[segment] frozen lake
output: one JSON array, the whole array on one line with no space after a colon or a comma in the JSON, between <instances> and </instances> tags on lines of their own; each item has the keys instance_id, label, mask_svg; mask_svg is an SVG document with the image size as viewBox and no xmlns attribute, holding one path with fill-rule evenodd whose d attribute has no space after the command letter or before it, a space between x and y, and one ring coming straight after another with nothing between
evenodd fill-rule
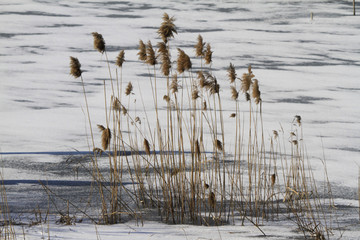
<instances>
[{"instance_id":1,"label":"frozen lake","mask_svg":"<svg viewBox=\"0 0 360 240\"><path fill-rule=\"evenodd\" d=\"M211 1L81 1L12 0L0 2L0 153L0 162L5 180L16 181L8 184L34 184L33 180L70 180L74 178L71 167L62 167L70 152L89 150L87 139L88 129L80 80L69 75L69 56L77 57L82 65L84 80L88 95L92 120L96 124L104 124L102 81L109 76L105 57L93 49L92 31L101 33L105 40L110 61L114 62L120 50L125 50L125 60L123 74L124 83L131 81L135 87L140 86L148 113L154 112L146 68L138 60L138 42L151 40L154 46L160 39L156 33L164 12L175 17L178 34L170 43L173 49L182 48L192 59L195 55L194 47L199 33L214 51L212 69L220 84L225 117L234 112L226 70L230 62L234 64L239 76L251 65L260 85L264 111L263 115L266 139L270 138L272 131L283 127L289 133L295 114L302 117L305 144L315 170L321 171L323 152L327 161L329 178L335 189L335 196L356 201L360 160L360 39L360 25L359 16L352 16L352 1L337 0L269 1L263 0ZM194 74L201 65L194 60L193 65ZM178 52L172 52L174 62ZM143 109L140 102L137 111ZM225 129L231 134L232 129Z\"/></svg>"}]
</instances>

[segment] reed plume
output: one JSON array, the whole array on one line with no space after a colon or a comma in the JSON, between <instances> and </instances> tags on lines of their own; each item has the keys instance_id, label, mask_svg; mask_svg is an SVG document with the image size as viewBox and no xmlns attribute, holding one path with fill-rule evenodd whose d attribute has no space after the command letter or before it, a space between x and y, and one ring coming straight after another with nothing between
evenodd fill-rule
<instances>
[{"instance_id":1,"label":"reed plume","mask_svg":"<svg viewBox=\"0 0 360 240\"><path fill-rule=\"evenodd\" d=\"M275 184L276 178L276 174L275 173L271 175L271 186L274 186Z\"/></svg>"},{"instance_id":2,"label":"reed plume","mask_svg":"<svg viewBox=\"0 0 360 240\"><path fill-rule=\"evenodd\" d=\"M94 32L92 33L94 40L94 49L98 50L100 53L104 53L105 49L105 42L102 35L96 32Z\"/></svg>"},{"instance_id":3,"label":"reed plume","mask_svg":"<svg viewBox=\"0 0 360 240\"><path fill-rule=\"evenodd\" d=\"M74 57L70 56L70 74L76 78L80 77L82 73L81 69L81 65L78 59Z\"/></svg>"},{"instance_id":4,"label":"reed plume","mask_svg":"<svg viewBox=\"0 0 360 240\"><path fill-rule=\"evenodd\" d=\"M167 102L168 104L170 101L170 97L168 95L164 95L163 98L163 100Z\"/></svg>"},{"instance_id":5,"label":"reed plume","mask_svg":"<svg viewBox=\"0 0 360 240\"><path fill-rule=\"evenodd\" d=\"M202 110L206 110L207 109L207 105L205 99L202 104Z\"/></svg>"},{"instance_id":6,"label":"reed plume","mask_svg":"<svg viewBox=\"0 0 360 240\"><path fill-rule=\"evenodd\" d=\"M248 92L252 83L252 79L253 75L252 74L244 73L242 76L241 85L241 89L244 93Z\"/></svg>"},{"instance_id":7,"label":"reed plume","mask_svg":"<svg viewBox=\"0 0 360 240\"><path fill-rule=\"evenodd\" d=\"M177 76L175 73L172 78L172 79L171 83L170 88L173 94L177 92L178 92L179 87L178 82Z\"/></svg>"},{"instance_id":8,"label":"reed plume","mask_svg":"<svg viewBox=\"0 0 360 240\"><path fill-rule=\"evenodd\" d=\"M139 40L139 52L137 54L139 57L138 56L139 60L140 60L145 62L147 59L147 57L146 46L142 40Z\"/></svg>"},{"instance_id":9,"label":"reed plume","mask_svg":"<svg viewBox=\"0 0 360 240\"><path fill-rule=\"evenodd\" d=\"M121 105L120 101L116 96L114 99L113 97L113 101L112 105L113 109L117 111L121 111Z\"/></svg>"},{"instance_id":10,"label":"reed plume","mask_svg":"<svg viewBox=\"0 0 360 240\"><path fill-rule=\"evenodd\" d=\"M146 59L146 63L152 66L156 65L157 63L157 58L155 54L155 52L152 45L150 40L149 40L146 47L146 53L147 57Z\"/></svg>"},{"instance_id":11,"label":"reed plume","mask_svg":"<svg viewBox=\"0 0 360 240\"><path fill-rule=\"evenodd\" d=\"M189 70L192 66L192 64L189 56L182 50L178 48L178 54L177 65L177 69L178 73L182 74L185 70Z\"/></svg>"},{"instance_id":12,"label":"reed plume","mask_svg":"<svg viewBox=\"0 0 360 240\"><path fill-rule=\"evenodd\" d=\"M205 56L205 63L207 64L211 64L212 60L212 55L213 51L211 51L211 47L209 43L208 43L206 47Z\"/></svg>"},{"instance_id":13,"label":"reed plume","mask_svg":"<svg viewBox=\"0 0 360 240\"><path fill-rule=\"evenodd\" d=\"M230 64L230 65L228 69L228 75L230 82L231 83L235 82L237 76L234 65L231 63Z\"/></svg>"},{"instance_id":14,"label":"reed plume","mask_svg":"<svg viewBox=\"0 0 360 240\"><path fill-rule=\"evenodd\" d=\"M170 18L168 14L164 12L163 17L163 21L160 26L160 27L157 32L162 39L164 43L167 43L169 39L170 38L174 38L174 33L178 34L177 33L177 32L175 24L174 25L175 18L173 17Z\"/></svg>"},{"instance_id":15,"label":"reed plume","mask_svg":"<svg viewBox=\"0 0 360 240\"><path fill-rule=\"evenodd\" d=\"M121 108L121 110L124 116L126 116L128 111L123 105Z\"/></svg>"},{"instance_id":16,"label":"reed plume","mask_svg":"<svg viewBox=\"0 0 360 240\"><path fill-rule=\"evenodd\" d=\"M207 80L205 77L203 72L201 71L199 71L197 72L199 83L200 88L203 88L208 89L210 86L210 82L208 81Z\"/></svg>"},{"instance_id":17,"label":"reed plume","mask_svg":"<svg viewBox=\"0 0 360 240\"><path fill-rule=\"evenodd\" d=\"M261 98L260 97L261 93L259 89L259 86L257 78L256 80L255 78L253 83L252 90L252 96L255 100L255 103L258 104L261 102Z\"/></svg>"},{"instance_id":18,"label":"reed plume","mask_svg":"<svg viewBox=\"0 0 360 240\"><path fill-rule=\"evenodd\" d=\"M274 130L273 129L273 134L275 139L279 138L278 137L278 131Z\"/></svg>"},{"instance_id":19,"label":"reed plume","mask_svg":"<svg viewBox=\"0 0 360 240\"><path fill-rule=\"evenodd\" d=\"M124 50L121 50L117 57L116 61L116 65L120 67L122 67L122 66L125 61L125 54Z\"/></svg>"},{"instance_id":20,"label":"reed plume","mask_svg":"<svg viewBox=\"0 0 360 240\"><path fill-rule=\"evenodd\" d=\"M148 141L145 137L143 143L144 144L144 148L147 155L150 155L150 146Z\"/></svg>"},{"instance_id":21,"label":"reed plume","mask_svg":"<svg viewBox=\"0 0 360 240\"><path fill-rule=\"evenodd\" d=\"M195 86L192 91L192 100L197 100L195 99L199 98L199 92L197 88Z\"/></svg>"},{"instance_id":22,"label":"reed plume","mask_svg":"<svg viewBox=\"0 0 360 240\"><path fill-rule=\"evenodd\" d=\"M238 98L239 93L238 92L234 86L231 86L231 98L236 101Z\"/></svg>"},{"instance_id":23,"label":"reed plume","mask_svg":"<svg viewBox=\"0 0 360 240\"><path fill-rule=\"evenodd\" d=\"M236 117L236 113L231 113L229 117L231 118L235 118Z\"/></svg>"},{"instance_id":24,"label":"reed plume","mask_svg":"<svg viewBox=\"0 0 360 240\"><path fill-rule=\"evenodd\" d=\"M168 49L167 48L165 43L163 42L159 42L157 46L158 46L158 52L160 53L161 61L162 61L161 66L162 74L163 72L164 76L169 76L170 72L171 64L171 62Z\"/></svg>"},{"instance_id":25,"label":"reed plume","mask_svg":"<svg viewBox=\"0 0 360 240\"><path fill-rule=\"evenodd\" d=\"M196 140L195 143L195 152L197 156L199 161L202 160L200 159L201 155L200 145L198 140Z\"/></svg>"},{"instance_id":26,"label":"reed plume","mask_svg":"<svg viewBox=\"0 0 360 240\"><path fill-rule=\"evenodd\" d=\"M223 145L221 141L217 139L216 142L216 146L219 151L222 151L223 149Z\"/></svg>"},{"instance_id":27,"label":"reed plume","mask_svg":"<svg viewBox=\"0 0 360 240\"><path fill-rule=\"evenodd\" d=\"M203 39L201 35L199 33L197 40L198 38L198 41L196 45L195 44L196 56L199 57L204 57L205 55L204 49L205 43L204 44Z\"/></svg>"},{"instance_id":28,"label":"reed plume","mask_svg":"<svg viewBox=\"0 0 360 240\"><path fill-rule=\"evenodd\" d=\"M215 193L214 192L210 192L209 197L208 195L208 200L209 204L212 209L215 209L216 203Z\"/></svg>"},{"instance_id":29,"label":"reed plume","mask_svg":"<svg viewBox=\"0 0 360 240\"><path fill-rule=\"evenodd\" d=\"M125 92L126 96L127 96L131 94L133 90L133 86L131 82L129 82L125 90Z\"/></svg>"},{"instance_id":30,"label":"reed plume","mask_svg":"<svg viewBox=\"0 0 360 240\"><path fill-rule=\"evenodd\" d=\"M294 117L299 126L301 126L301 116L297 115L294 116L296 117Z\"/></svg>"},{"instance_id":31,"label":"reed plume","mask_svg":"<svg viewBox=\"0 0 360 240\"><path fill-rule=\"evenodd\" d=\"M111 137L111 132L109 128L106 128L102 125L97 125L102 134L101 135L101 139L102 147L104 150L108 150L107 149L110 143Z\"/></svg>"}]
</instances>

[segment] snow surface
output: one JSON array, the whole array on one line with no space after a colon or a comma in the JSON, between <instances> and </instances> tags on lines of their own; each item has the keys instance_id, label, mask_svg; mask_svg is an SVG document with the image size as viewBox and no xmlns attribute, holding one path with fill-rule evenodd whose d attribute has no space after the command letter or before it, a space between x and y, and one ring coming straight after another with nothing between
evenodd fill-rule
<instances>
[{"instance_id":1,"label":"snow surface","mask_svg":"<svg viewBox=\"0 0 360 240\"><path fill-rule=\"evenodd\" d=\"M254 74L259 81L263 100L265 132L269 139L273 130L282 127L289 132L294 115L301 115L303 120L304 140L315 170L322 172L322 161L324 152L330 180L345 203L356 207L358 179L360 160L360 84L360 25L359 16L352 16L352 1L337 0L269 1L265 0L209 1L68 1L13 0L0 2L0 78L0 142L2 174L5 180L67 180L73 178L71 174L56 169L64 160L64 155L34 155L29 152L88 151L87 139L88 129L86 116L83 112L84 102L80 82L69 75L69 56L77 57L81 62L89 100L92 122L104 124L102 81L108 74L104 57L93 49L91 32L97 31L103 35L107 45L109 58L114 61L119 51L125 49L123 77L125 83L131 81L136 88L140 85L147 111L154 112L149 86L146 67L137 61L137 48L139 39L150 40L155 44L159 40L156 31L161 22L163 11L175 17L179 33L171 43L172 48L180 47L193 58L195 54L193 47L199 34L213 47L213 70L221 86L225 116L234 111L231 102L226 70L230 62L234 64L239 75L246 71L248 64L252 65ZM97 226L101 239L163 239L170 236L174 239L246 239L262 234L254 227L227 226L216 228L185 226L168 226L151 222L140 228L131 223L118 226ZM80 224L71 227L50 225L52 239L96 239L95 226L91 224ZM266 225L262 229L275 239L284 238L294 235L287 226L276 226ZM38 226L26 230L26 237L37 240L43 232ZM345 232L344 237L358 239L359 231ZM9 193L9 201L16 196L16 189ZM193 60L194 68L201 66L199 61ZM142 112L141 103L136 103L137 111ZM167 86L159 84L160 92ZM174 50L172 57L178 55ZM232 129L226 129L228 135ZM12 152L25 154L7 154Z\"/></svg>"}]
</instances>

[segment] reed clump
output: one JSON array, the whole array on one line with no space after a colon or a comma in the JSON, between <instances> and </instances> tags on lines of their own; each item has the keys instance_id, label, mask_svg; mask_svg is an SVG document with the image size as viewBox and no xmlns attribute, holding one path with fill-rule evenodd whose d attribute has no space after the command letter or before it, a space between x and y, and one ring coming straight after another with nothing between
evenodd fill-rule
<instances>
[{"instance_id":1,"label":"reed clump","mask_svg":"<svg viewBox=\"0 0 360 240\"><path fill-rule=\"evenodd\" d=\"M233 105L229 120L225 124L221 89L227 89L220 84L212 70L213 52L209 43L205 43L199 34L195 48L195 55L193 59L180 48L176 48L178 54L176 62L171 59L169 40L177 33L174 17L164 14L158 33L162 40L155 50L150 40L147 44L140 40L139 44L138 59L147 65L150 74L150 65L153 70L150 79L151 88L154 104L154 118L147 117L150 110L143 107L144 120L142 126L135 103L141 95L134 94L134 87L129 80L124 92L125 97L111 85L113 94L109 100L105 93L105 110L106 126L100 125L102 150L108 150L108 172L100 171L97 153L93 155L92 176L98 188L101 201L101 222L106 223L118 223L125 217L140 220L146 218L147 209L154 209L161 220L170 223L187 223L208 225L242 221L248 221L257 226L272 219L288 218L294 220L303 231L315 236L330 234L327 222L320 216L324 211L323 204L319 199L315 180L304 148L302 133L301 116L295 116L294 134L288 142L281 142L280 131L274 130L268 144L265 137L260 82L256 79L251 66L238 78L234 64L230 63L227 73L230 84L231 99ZM105 54L105 42L100 33L93 33L95 50ZM82 76L81 66L76 58L71 57L70 72L76 78ZM116 60L115 65L122 68L125 52L121 51ZM115 76L116 86L122 86L122 76ZM226 136L231 123L232 138ZM285 144L291 149L291 153L286 153ZM193 66L200 68L198 72L193 72ZM163 101L157 102L158 96L163 96ZM244 104L248 105L248 109L240 109ZM164 84L161 92L158 83ZM125 179L132 184L124 185ZM238 97L242 93L245 99ZM93 149L97 149L93 140Z\"/></svg>"}]
</instances>

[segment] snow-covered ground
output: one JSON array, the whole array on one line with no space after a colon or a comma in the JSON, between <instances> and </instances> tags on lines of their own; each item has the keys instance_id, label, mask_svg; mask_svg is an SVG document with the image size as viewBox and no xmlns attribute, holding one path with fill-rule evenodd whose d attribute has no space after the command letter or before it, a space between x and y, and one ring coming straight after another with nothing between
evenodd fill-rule
<instances>
[{"instance_id":1,"label":"snow-covered ground","mask_svg":"<svg viewBox=\"0 0 360 240\"><path fill-rule=\"evenodd\" d=\"M234 111L226 71L230 62L234 64L239 75L246 71L249 63L260 84L263 102L265 135L269 139L273 130L283 127L288 131L295 115L302 116L305 143L315 171L322 171L323 151L327 162L328 172L338 204L351 209L350 231L345 231L344 238L359 239L359 224L354 220L358 210L357 191L360 160L360 83L360 25L359 16L352 16L352 1L336 0L269 1L265 0L208 1L74 1L11 0L0 2L0 152L0 164L8 193L9 206L17 213L26 208L27 199L32 198L32 207L45 202L46 194L34 180L73 180L74 176L71 166L66 165L67 152L88 150L87 135L88 131L87 120L83 111L84 101L80 81L69 75L69 56L77 57L82 65L84 79L88 95L92 122L104 124L102 82L108 75L104 56L94 50L91 32L100 32L105 39L110 60L114 61L119 51L125 49L123 77L125 83L131 81L136 88L140 85L147 111L154 111L150 92L146 67L137 60L138 40L151 41L155 44L159 39L156 32L164 12L175 17L178 34L171 42L171 48L181 47L192 58L195 54L193 47L199 34L213 47L213 70L221 86L225 116ZM136 227L133 222L117 226L97 226L101 239L139 238L162 239L169 237L176 239L245 239L262 235L255 227L226 226L210 228L195 226L168 226L153 222L146 222L144 227ZM96 239L95 225L85 223L70 227L50 224L51 239L83 239L85 233L89 239ZM270 223L261 228L273 239L287 238L297 236L288 226ZM47 231L45 225L26 229L26 238L37 239ZM193 64L195 69L201 65L195 58ZM137 104L138 112L142 109L141 102ZM174 51L172 55L174 59L178 54ZM232 129L225 129L230 135Z\"/></svg>"}]
</instances>

